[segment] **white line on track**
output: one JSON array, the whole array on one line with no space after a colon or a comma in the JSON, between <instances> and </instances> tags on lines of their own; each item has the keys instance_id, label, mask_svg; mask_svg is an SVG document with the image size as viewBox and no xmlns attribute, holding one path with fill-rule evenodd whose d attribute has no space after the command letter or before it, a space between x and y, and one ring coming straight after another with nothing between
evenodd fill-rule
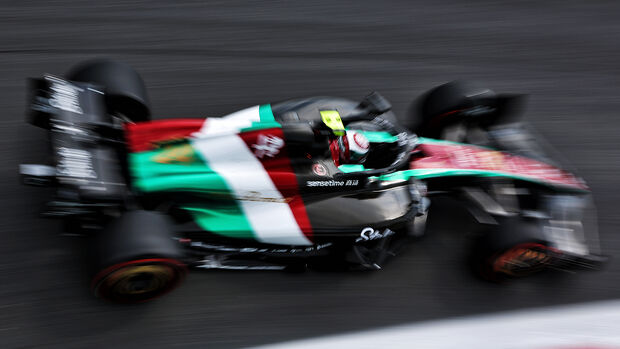
<instances>
[{"instance_id":1,"label":"white line on track","mask_svg":"<svg viewBox=\"0 0 620 349\"><path fill-rule=\"evenodd\" d=\"M335 348L431 348L522 349L603 349L620 348L620 300L614 300L574 305L514 311L488 315L483 315L418 323L332 336L266 345L258 348L316 349Z\"/></svg>"}]
</instances>

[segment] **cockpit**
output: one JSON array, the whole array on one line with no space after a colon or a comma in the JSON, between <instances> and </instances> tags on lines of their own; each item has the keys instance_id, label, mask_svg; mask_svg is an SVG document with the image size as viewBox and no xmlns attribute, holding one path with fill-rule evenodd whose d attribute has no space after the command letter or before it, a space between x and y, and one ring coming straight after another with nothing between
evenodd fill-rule
<instances>
[{"instance_id":1,"label":"cockpit","mask_svg":"<svg viewBox=\"0 0 620 349\"><path fill-rule=\"evenodd\" d=\"M373 93L359 103L344 99L324 97L318 97L272 104L272 108L276 121L280 123L288 141L288 146L294 158L315 160L320 159L330 159L340 172L345 174L362 172L366 175L392 172L404 166L407 162L408 155L415 144L415 136L396 122L389 103L377 93Z\"/></svg>"}]
</instances>

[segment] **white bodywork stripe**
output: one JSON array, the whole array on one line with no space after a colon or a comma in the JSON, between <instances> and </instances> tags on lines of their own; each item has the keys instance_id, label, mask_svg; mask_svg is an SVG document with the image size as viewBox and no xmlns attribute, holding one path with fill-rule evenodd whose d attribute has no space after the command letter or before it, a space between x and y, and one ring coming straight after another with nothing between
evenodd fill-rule
<instances>
[{"instance_id":1,"label":"white bodywork stripe","mask_svg":"<svg viewBox=\"0 0 620 349\"><path fill-rule=\"evenodd\" d=\"M210 118L192 141L192 145L207 162L209 166L222 177L237 198L244 213L252 228L257 240L266 243L293 245L309 245L313 244L304 236L290 208L274 184L263 166L246 144L236 133L238 129L251 126L251 122L259 120L259 107L255 106L227 116L219 120L215 118ZM256 196L266 200L251 200ZM231 119L231 124L226 125L223 120L227 123Z\"/></svg>"},{"instance_id":2,"label":"white bodywork stripe","mask_svg":"<svg viewBox=\"0 0 620 349\"><path fill-rule=\"evenodd\" d=\"M244 128L251 127L253 122L260 122L260 117L259 110L260 106L256 105L219 118L207 118L199 131L192 136L198 137L207 137L225 134L233 134Z\"/></svg>"}]
</instances>

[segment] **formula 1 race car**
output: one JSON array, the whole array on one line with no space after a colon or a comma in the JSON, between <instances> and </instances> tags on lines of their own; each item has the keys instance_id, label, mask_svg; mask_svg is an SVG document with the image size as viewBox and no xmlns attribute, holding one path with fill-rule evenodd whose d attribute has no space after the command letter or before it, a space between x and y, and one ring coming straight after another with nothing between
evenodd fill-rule
<instances>
[{"instance_id":1,"label":"formula 1 race car","mask_svg":"<svg viewBox=\"0 0 620 349\"><path fill-rule=\"evenodd\" d=\"M254 106L219 118L151 120L147 92L139 75L127 65L111 61L89 61L74 68L63 78L50 75L31 80L29 122L49 130L52 164L20 166L25 184L55 186L55 194L42 214L63 219L67 230L92 237L93 292L99 297L120 302L141 302L168 292L182 281L188 267L214 269L378 269L405 241L423 234L431 195L447 195L463 200L480 228L474 234L471 262L477 273L490 280L522 276L550 267L570 269L596 267L604 260L597 245L595 224L587 228L591 207L589 187L579 178L556 165L541 152L521 124L511 121L519 95L499 95L464 82L447 83L423 95L403 122L398 122L387 99L374 92L359 102L334 97L314 97Z\"/></svg>"}]
</instances>

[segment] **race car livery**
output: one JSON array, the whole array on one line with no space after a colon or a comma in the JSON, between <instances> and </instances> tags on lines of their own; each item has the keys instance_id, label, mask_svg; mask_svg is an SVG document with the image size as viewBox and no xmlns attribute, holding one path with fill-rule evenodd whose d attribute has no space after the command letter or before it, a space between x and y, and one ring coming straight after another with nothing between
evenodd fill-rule
<instances>
[{"instance_id":1,"label":"race car livery","mask_svg":"<svg viewBox=\"0 0 620 349\"><path fill-rule=\"evenodd\" d=\"M515 139L527 139L525 129L503 119L514 96L469 94L464 86L450 82L423 95L421 115L407 115L418 124L399 121L385 98L374 91L360 102L334 97L312 97L252 106L222 117L151 120L146 90L138 73L119 62L101 61L79 66L64 78L49 75L31 81L30 122L49 131L52 163L20 166L25 184L53 186L57 188L43 215L64 219L72 233L92 237L93 292L100 297L121 302L145 301L171 290L182 281L186 266L211 269L378 269L407 242L423 234L432 196L443 195L462 201L481 228L471 234L475 238L470 259L477 273L487 279L523 276L549 267L570 269L599 266L603 261L592 219L590 193L585 181L556 164L527 142L525 147L511 145ZM466 139L469 134L477 134L477 142ZM452 132L456 126L466 132ZM450 134L466 134L461 139Z\"/></svg>"}]
</instances>

